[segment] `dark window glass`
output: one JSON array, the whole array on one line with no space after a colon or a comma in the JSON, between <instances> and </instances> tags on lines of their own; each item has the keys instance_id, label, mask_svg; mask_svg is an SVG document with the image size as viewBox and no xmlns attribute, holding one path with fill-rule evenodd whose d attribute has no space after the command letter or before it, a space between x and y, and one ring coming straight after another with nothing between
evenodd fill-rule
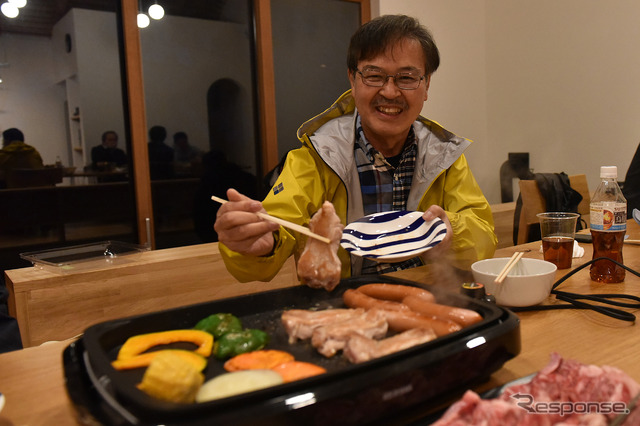
<instances>
[{"instance_id":1,"label":"dark window glass","mask_svg":"<svg viewBox=\"0 0 640 426\"><path fill-rule=\"evenodd\" d=\"M217 1L192 1L164 0L161 4L166 12L161 20L151 19L149 26L140 30L147 123L149 127L149 149L156 244L158 248L217 241L213 226L218 205L210 199L212 194L226 199L226 188L233 187L253 198L258 198L258 177L262 173L258 166L259 144L256 118L255 77L253 61L254 41L251 0ZM143 11L154 2L143 1Z\"/></svg>"},{"instance_id":2,"label":"dark window glass","mask_svg":"<svg viewBox=\"0 0 640 426\"><path fill-rule=\"evenodd\" d=\"M103 2L105 6L61 8L50 2L28 2L16 20L0 19L0 76L2 80L0 94L0 131L17 128L24 134L24 142L31 147L5 147L5 158L0 153L0 163L13 157L0 166L3 175L0 192L0 268L4 270L31 265L19 257L18 253L63 247L101 240L137 241L134 198L129 176L129 147L122 89L118 2ZM20 150L30 156L30 161L19 162L14 154ZM103 147L102 136L107 131L111 131L107 144Z\"/></svg>"}]
</instances>

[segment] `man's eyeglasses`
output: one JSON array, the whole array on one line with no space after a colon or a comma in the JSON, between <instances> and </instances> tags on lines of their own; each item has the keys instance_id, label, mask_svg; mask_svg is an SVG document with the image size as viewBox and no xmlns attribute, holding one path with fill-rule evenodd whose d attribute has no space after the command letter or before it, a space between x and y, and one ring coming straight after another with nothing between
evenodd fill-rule
<instances>
[{"instance_id":1,"label":"man's eyeglasses","mask_svg":"<svg viewBox=\"0 0 640 426\"><path fill-rule=\"evenodd\" d=\"M392 78L399 89L406 90L414 90L418 88L422 79L425 77L412 72L400 72L394 75L387 75L380 71L367 69L363 71L356 69L356 72L360 74L363 82L366 85L374 87L383 87L386 82L389 78Z\"/></svg>"}]
</instances>

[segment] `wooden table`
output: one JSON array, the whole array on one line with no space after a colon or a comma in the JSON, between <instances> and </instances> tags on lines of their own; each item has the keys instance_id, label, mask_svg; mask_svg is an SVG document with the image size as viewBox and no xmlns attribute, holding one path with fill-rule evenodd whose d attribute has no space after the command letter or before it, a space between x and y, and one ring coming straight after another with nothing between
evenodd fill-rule
<instances>
[{"instance_id":1,"label":"wooden table","mask_svg":"<svg viewBox=\"0 0 640 426\"><path fill-rule=\"evenodd\" d=\"M591 311L575 310L521 312L517 315L521 318L522 352L493 375L490 381L476 389L482 391L537 371L546 365L552 352L587 363L616 366L630 374L636 381L640 381L640 366L637 349L640 344L640 328L634 324L612 319ZM74 411L66 395L63 378L61 354L69 342L59 342L0 355L0 390L6 397L7 401L4 409L0 414L0 426L17 425L60 425L75 424ZM640 295L640 278L628 273L625 282L620 284L599 284L591 282L587 268L567 280L559 289L570 290L583 293L623 293ZM435 275L432 268L423 267L397 273L401 277L426 282L434 282L444 275L440 269ZM525 248L533 249L526 256L541 259L540 242L502 249L496 253L496 257L509 257L516 249ZM640 270L640 246L626 245L624 249L625 264L635 270ZM582 244L586 254L580 259L574 259L574 267L591 259L591 244ZM630 223L628 229L632 239L640 239L640 228L634 223ZM561 277L570 270L559 270L556 278ZM546 303L555 303L552 297Z\"/></svg>"},{"instance_id":2,"label":"wooden table","mask_svg":"<svg viewBox=\"0 0 640 426\"><path fill-rule=\"evenodd\" d=\"M640 383L640 366L637 347L640 343L640 329L637 324L614 319L590 310L571 309L523 312L517 313L521 320L522 349L520 355L504 365L482 389L488 389L537 371L546 365L552 352L557 352L565 358L572 358L584 363L615 366L628 373L634 379ZM588 266L571 277L559 286L558 290L568 291L584 294L622 293L640 296L640 278L627 271L624 283L616 284L602 284L590 281ZM542 259L539 241L518 246L501 249L496 252L495 257L510 257L517 249L532 249L524 256ZM636 271L640 271L640 245L625 244L623 252L625 265ZM573 260L572 269L560 270L556 272L556 280L592 258L592 244L580 244L585 250L584 257ZM640 227L633 220L629 220L627 226L628 239L638 239L640 235ZM565 303L556 301L552 295L545 304ZM638 314L637 310L626 310L632 313Z\"/></svg>"}]
</instances>

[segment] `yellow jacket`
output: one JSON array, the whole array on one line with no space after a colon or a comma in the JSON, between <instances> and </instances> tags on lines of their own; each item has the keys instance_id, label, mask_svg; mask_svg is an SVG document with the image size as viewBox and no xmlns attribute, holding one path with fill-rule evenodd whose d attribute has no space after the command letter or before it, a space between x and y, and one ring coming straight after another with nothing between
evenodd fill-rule
<instances>
[{"instance_id":1,"label":"yellow jacket","mask_svg":"<svg viewBox=\"0 0 640 426\"><path fill-rule=\"evenodd\" d=\"M33 147L21 141L13 141L0 150L0 170L4 170L6 171L18 168L25 169L39 169L44 167L42 158L37 150Z\"/></svg>"},{"instance_id":2,"label":"yellow jacket","mask_svg":"<svg viewBox=\"0 0 640 426\"><path fill-rule=\"evenodd\" d=\"M349 223L363 216L363 209L359 178L354 161L355 105L349 90L344 94L327 110L303 124L297 132L303 147L289 152L283 171L262 204L269 214L307 227L311 217L326 199L332 202L343 224ZM450 261L457 260L456 265L464 267L476 260L492 257L497 243L491 210L469 168L463 152L472 142L447 131L435 122L420 117L413 124L418 142L416 164L406 210L424 211L431 205L439 205L446 211L454 232ZM264 257L246 256L232 251L220 243L220 250L228 270L241 282L254 280L269 281L275 276L289 256L294 255L297 261L306 243L306 236L281 227L276 237L277 242L273 255ZM342 278L360 274L361 258L351 255L340 247L338 254L342 262Z\"/></svg>"}]
</instances>

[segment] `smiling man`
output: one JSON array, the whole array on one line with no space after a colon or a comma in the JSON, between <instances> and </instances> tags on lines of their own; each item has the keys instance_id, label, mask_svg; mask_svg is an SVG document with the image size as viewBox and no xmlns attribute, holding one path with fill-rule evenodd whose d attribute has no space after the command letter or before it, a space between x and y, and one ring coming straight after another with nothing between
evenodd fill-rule
<instances>
[{"instance_id":1,"label":"smiling man","mask_svg":"<svg viewBox=\"0 0 640 426\"><path fill-rule=\"evenodd\" d=\"M424 211L423 218L428 221L439 216L447 226L447 235L441 243L423 255L400 263L378 264L349 254L341 248L338 254L342 262L342 276L389 272L421 265L425 262L455 258L465 263L493 256L497 242L490 209L469 168L463 152L472 142L457 136L419 114L427 98L431 76L439 66L439 53L431 35L416 19L402 15L384 15L365 24L352 36L347 57L348 78L352 87L327 110L303 124L297 132L303 147L289 152L284 168L273 188L262 203L252 200L233 190L228 191L228 202L219 209L215 226L227 268L238 280L270 280L292 253L298 258L307 240L302 235L258 218L253 212L261 211L306 226L325 200L332 201L343 225L369 214L392 210Z\"/></svg>"}]
</instances>

